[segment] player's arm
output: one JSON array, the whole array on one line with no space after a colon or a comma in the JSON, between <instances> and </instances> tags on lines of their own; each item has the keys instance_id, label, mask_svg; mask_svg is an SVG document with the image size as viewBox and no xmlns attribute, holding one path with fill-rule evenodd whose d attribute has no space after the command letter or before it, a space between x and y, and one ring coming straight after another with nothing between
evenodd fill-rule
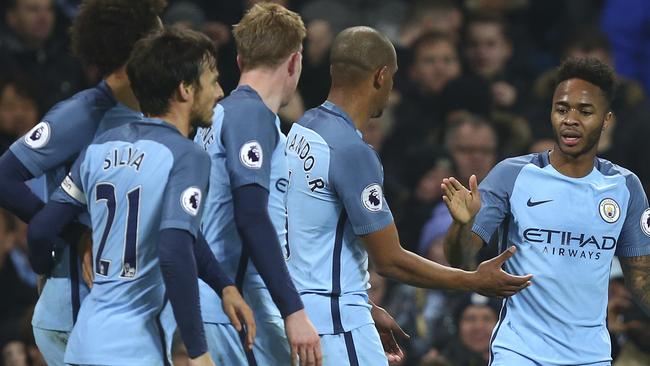
<instances>
[{"instance_id":1,"label":"player's arm","mask_svg":"<svg viewBox=\"0 0 650 366\"><path fill-rule=\"evenodd\" d=\"M63 181L58 189L53 193L49 202L37 213L30 220L28 228L28 256L33 269L38 274L48 273L54 261L53 254L58 247L77 241L81 234L83 225L74 223L75 217L84 210L86 203L86 198L83 191L81 182L80 167L86 154L82 153L74 163L70 172Z\"/></svg>"},{"instance_id":2,"label":"player's arm","mask_svg":"<svg viewBox=\"0 0 650 366\"><path fill-rule=\"evenodd\" d=\"M626 181L630 195L627 212L617 244L616 254L619 258L624 275L626 285L639 305L650 315L650 210L647 198L639 180L635 175L628 175Z\"/></svg>"},{"instance_id":3,"label":"player's arm","mask_svg":"<svg viewBox=\"0 0 650 366\"><path fill-rule=\"evenodd\" d=\"M33 175L14 154L11 150L7 150L0 158L0 205L23 221L29 223L31 219L44 205L43 201L31 191L31 189L24 183L33 178Z\"/></svg>"},{"instance_id":4,"label":"player's arm","mask_svg":"<svg viewBox=\"0 0 650 366\"><path fill-rule=\"evenodd\" d=\"M453 220L447 232L444 243L444 250L446 258L450 265L457 268L468 269L474 269L476 266L475 259L478 252L483 245L483 240L476 234L472 232L472 227L474 223L474 218L479 211L481 206L480 195L478 188L476 175L472 175L469 180L470 190L468 190L459 182L453 177L444 179L441 185L443 192L443 200L447 206Z\"/></svg>"},{"instance_id":5,"label":"player's arm","mask_svg":"<svg viewBox=\"0 0 650 366\"><path fill-rule=\"evenodd\" d=\"M643 308L646 314L650 315L650 255L642 255L644 256L626 257L621 257L619 258L624 275L626 286L629 289L637 303Z\"/></svg>"},{"instance_id":6,"label":"player's arm","mask_svg":"<svg viewBox=\"0 0 650 366\"><path fill-rule=\"evenodd\" d=\"M320 340L313 325L306 315L302 301L288 272L277 234L268 212L269 188L272 155L278 140L278 133L273 123L274 115L269 115L268 111L252 109L246 117L236 121L223 121L221 140L226 150L226 165L228 170L233 197L233 208L236 227L242 239L244 247L242 253L249 256L269 291L285 322L285 328L292 352L292 360L299 354L302 363L316 360L316 364L320 364Z\"/></svg>"},{"instance_id":7,"label":"player's arm","mask_svg":"<svg viewBox=\"0 0 650 366\"><path fill-rule=\"evenodd\" d=\"M378 306L369 300L369 304L372 306L371 310L371 314L382 343L387 359L388 357L389 364L400 364L404 358L404 354L397 341L395 335L403 339L409 339L410 337L399 325L391 315L384 309Z\"/></svg>"},{"instance_id":8,"label":"player's arm","mask_svg":"<svg viewBox=\"0 0 650 366\"><path fill-rule=\"evenodd\" d=\"M0 205L27 223L44 205L43 201L31 191L25 182L50 170L72 161L89 142L85 137L93 138L94 132L94 124L87 120L90 114L88 106L82 100L71 100L64 102L46 114L43 121L39 123L22 137L16 140L6 152L0 158Z\"/></svg>"},{"instance_id":9,"label":"player's arm","mask_svg":"<svg viewBox=\"0 0 650 366\"><path fill-rule=\"evenodd\" d=\"M515 253L514 246L493 259L480 264L476 271L468 271L447 267L426 259L404 249L400 245L396 227L392 221L387 227L362 237L379 274L417 287L451 289L477 292L489 296L511 296L530 285L532 275L522 276L512 276L501 269L502 264Z\"/></svg>"},{"instance_id":10,"label":"player's arm","mask_svg":"<svg viewBox=\"0 0 650 366\"><path fill-rule=\"evenodd\" d=\"M162 200L162 206L158 248L158 256L167 296L171 304L181 337L188 351L188 355L193 359L200 357L208 352L200 309L197 263L194 254L195 239L198 234L202 209L202 198L207 192L209 168L209 159L204 153L193 148L175 151L173 165L169 175Z\"/></svg>"},{"instance_id":11,"label":"player's arm","mask_svg":"<svg viewBox=\"0 0 650 366\"><path fill-rule=\"evenodd\" d=\"M481 264L476 272L469 272L440 265L421 257L402 248L390 210L383 197L381 165L373 151L361 144L355 144L332 151L333 157L330 161L330 181L342 201L354 232L361 237L379 274L419 287L467 290L490 295L509 296L524 288L528 285L531 276L518 277L509 275L500 269L502 263L514 253L514 248L492 260Z\"/></svg>"},{"instance_id":12,"label":"player's arm","mask_svg":"<svg viewBox=\"0 0 650 366\"><path fill-rule=\"evenodd\" d=\"M256 332L256 325L254 319L253 313L242 297L231 278L222 270L221 266L211 250L203 235L199 232L193 246L193 254L196 261L198 273L198 277L211 287L222 299L222 306L224 311L237 331L241 331L245 324L247 336L246 345L248 349L252 349Z\"/></svg>"}]
</instances>

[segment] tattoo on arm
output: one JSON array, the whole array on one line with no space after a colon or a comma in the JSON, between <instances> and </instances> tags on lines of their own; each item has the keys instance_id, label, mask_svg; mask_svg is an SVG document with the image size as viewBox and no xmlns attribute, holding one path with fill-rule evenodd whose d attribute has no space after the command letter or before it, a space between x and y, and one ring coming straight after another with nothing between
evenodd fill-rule
<instances>
[{"instance_id":1,"label":"tattoo on arm","mask_svg":"<svg viewBox=\"0 0 650 366\"><path fill-rule=\"evenodd\" d=\"M624 274L626 286L631 292L638 303L642 307L646 313L650 315L650 255L644 255L646 256L626 257L621 257L619 258Z\"/></svg>"}]
</instances>

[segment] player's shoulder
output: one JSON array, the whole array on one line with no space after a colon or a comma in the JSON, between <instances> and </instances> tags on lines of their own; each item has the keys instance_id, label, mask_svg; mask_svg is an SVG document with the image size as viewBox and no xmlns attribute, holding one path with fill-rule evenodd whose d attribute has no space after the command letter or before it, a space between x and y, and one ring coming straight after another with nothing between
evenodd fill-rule
<instances>
[{"instance_id":1,"label":"player's shoulder","mask_svg":"<svg viewBox=\"0 0 650 366\"><path fill-rule=\"evenodd\" d=\"M630 170L603 158L596 158L596 163L595 163L597 170L605 176L622 176L627 179L630 177L636 177L636 175Z\"/></svg>"},{"instance_id":2,"label":"player's shoulder","mask_svg":"<svg viewBox=\"0 0 650 366\"><path fill-rule=\"evenodd\" d=\"M224 124L231 123L238 123L255 122L268 119L274 121L276 116L261 99L257 93L250 88L246 88L240 87L232 92L230 95L218 103L223 109L222 111L224 120Z\"/></svg>"},{"instance_id":3,"label":"player's shoulder","mask_svg":"<svg viewBox=\"0 0 650 366\"><path fill-rule=\"evenodd\" d=\"M71 97L58 103L48 111L43 119L50 123L55 123L62 119L67 124L77 121L81 121L85 122L90 118L95 117L95 113L104 113L115 106L117 102L105 85L102 83L97 86L80 91Z\"/></svg>"},{"instance_id":4,"label":"player's shoulder","mask_svg":"<svg viewBox=\"0 0 650 366\"><path fill-rule=\"evenodd\" d=\"M330 148L333 153L339 154L353 154L372 153L374 150L364 142L360 134L352 124L341 115L333 112L322 105L311 109L306 112L297 123L298 126L308 129L321 138Z\"/></svg>"},{"instance_id":5,"label":"player's shoulder","mask_svg":"<svg viewBox=\"0 0 650 366\"><path fill-rule=\"evenodd\" d=\"M612 162L606 159L601 158L597 158L595 165L599 172L606 177L621 177L625 179L626 185L629 190L634 192L639 191L643 191L642 184L640 180L637 175L630 170Z\"/></svg>"},{"instance_id":6,"label":"player's shoulder","mask_svg":"<svg viewBox=\"0 0 650 366\"><path fill-rule=\"evenodd\" d=\"M525 166L531 165L542 168L548 164L548 158L543 155L548 152L544 152L540 153L533 153L519 156L511 157L505 159L494 166L493 171L498 172L502 174L510 174L517 175Z\"/></svg>"}]
</instances>

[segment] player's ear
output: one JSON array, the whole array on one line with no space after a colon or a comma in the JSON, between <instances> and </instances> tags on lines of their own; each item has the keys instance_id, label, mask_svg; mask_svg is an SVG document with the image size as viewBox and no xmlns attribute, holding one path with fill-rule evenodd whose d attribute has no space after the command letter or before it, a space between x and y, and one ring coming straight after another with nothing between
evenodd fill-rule
<instances>
[{"instance_id":1,"label":"player's ear","mask_svg":"<svg viewBox=\"0 0 650 366\"><path fill-rule=\"evenodd\" d=\"M610 123L612 123L615 117L614 116L612 111L608 111L605 115L603 124L602 129L603 130L604 130L609 127Z\"/></svg>"},{"instance_id":2,"label":"player's ear","mask_svg":"<svg viewBox=\"0 0 650 366\"><path fill-rule=\"evenodd\" d=\"M239 54L237 54L236 59L237 65L240 71L240 73L243 69L243 62Z\"/></svg>"},{"instance_id":3,"label":"player's ear","mask_svg":"<svg viewBox=\"0 0 650 366\"><path fill-rule=\"evenodd\" d=\"M388 75L387 76L388 70L388 66L383 66L377 70L373 76L373 83L375 88L380 90L382 86L383 86L387 79Z\"/></svg>"},{"instance_id":4,"label":"player's ear","mask_svg":"<svg viewBox=\"0 0 650 366\"><path fill-rule=\"evenodd\" d=\"M290 76L293 76L299 69L299 65L302 61L301 54L300 52L294 52L290 57L288 65L288 72Z\"/></svg>"},{"instance_id":5,"label":"player's ear","mask_svg":"<svg viewBox=\"0 0 650 366\"><path fill-rule=\"evenodd\" d=\"M178 87L177 90L178 95L180 100L184 102L190 99L194 92L194 87L192 84L188 84L184 82L180 82Z\"/></svg>"}]
</instances>

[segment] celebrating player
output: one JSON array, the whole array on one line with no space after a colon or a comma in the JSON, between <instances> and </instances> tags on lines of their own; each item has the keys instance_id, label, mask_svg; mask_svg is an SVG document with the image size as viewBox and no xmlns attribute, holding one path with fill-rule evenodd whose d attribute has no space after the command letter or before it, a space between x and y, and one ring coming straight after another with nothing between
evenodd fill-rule
<instances>
[{"instance_id":1,"label":"celebrating player","mask_svg":"<svg viewBox=\"0 0 650 366\"><path fill-rule=\"evenodd\" d=\"M490 351L490 365L611 365L611 345L606 323L609 273L613 256L617 255L621 261L627 285L645 311L650 311L650 211L647 199L639 180L632 172L596 156L600 135L612 120L611 104L614 92L614 74L611 68L597 59L568 59L560 66L551 111L551 121L556 141L553 150L504 160L495 167L477 188L476 176L470 177L468 190L454 178L445 179L442 184L444 199L454 220L446 238L445 249L450 263L460 265L487 243L498 229L501 251L511 244L517 246L521 254L504 265L510 273L534 273L537 285L528 290L505 300L498 323L493 333Z\"/></svg>"},{"instance_id":2,"label":"celebrating player","mask_svg":"<svg viewBox=\"0 0 650 366\"><path fill-rule=\"evenodd\" d=\"M300 16L276 4L265 3L254 6L233 29L238 53L238 63L242 72L238 87L216 107L213 127L198 131L195 141L208 151L212 160L210 191L206 199L206 211L202 225L202 230L214 253L223 264L227 273L235 278L248 303L252 305L258 327L258 337L252 354L244 351L236 333L225 316L219 314L219 299L201 282L201 302L210 352L215 360L221 360L228 365L246 365L253 362L263 365L289 365L298 355L302 364L320 364L320 347L318 335L303 309L303 305L288 273L282 251L286 246L286 222L285 195L288 179L284 149L286 137L280 132L277 110L288 102L295 91L301 71L302 41L305 36L305 29Z\"/></svg>"},{"instance_id":3,"label":"celebrating player","mask_svg":"<svg viewBox=\"0 0 650 366\"><path fill-rule=\"evenodd\" d=\"M206 36L190 31L168 30L138 42L127 66L128 75L145 117L132 119L132 123L112 129L96 138L80 155L50 202L34 217L29 228L29 241L39 259L47 256L60 230L86 206L91 215L96 273L93 289L81 307L78 321L70 337L65 359L68 364L158 364L168 362L159 317L168 296L189 356L198 364L211 364L204 335L199 303L197 270L213 280L217 291L223 290L224 304L232 303L250 313L231 281L221 271L207 244L198 239L203 197L207 192L210 163L207 154L187 139L191 128L210 126L214 106L223 93L217 81L216 48Z\"/></svg>"},{"instance_id":4,"label":"celebrating player","mask_svg":"<svg viewBox=\"0 0 650 366\"><path fill-rule=\"evenodd\" d=\"M128 0L87 0L82 3L71 30L72 49L85 63L95 66L104 78L97 86L83 91L53 107L36 126L23 137L16 141L0 159L0 205L27 223L43 207L43 203L24 183L32 178L45 175L48 195L59 186L69 167L83 148L88 145L97 133L119 125L121 117L137 115L130 109L137 109L138 103L130 88L125 66L134 43L143 36L160 27L159 15L165 7L165 0L144 0L135 2ZM48 365L64 365L63 358L68 337L76 319L80 304L88 292L79 273L75 245L60 248L36 306L32 322L35 340ZM69 227L65 236L76 237L74 227ZM112 110L111 116L106 116L107 111Z\"/></svg>"},{"instance_id":5,"label":"celebrating player","mask_svg":"<svg viewBox=\"0 0 650 366\"><path fill-rule=\"evenodd\" d=\"M387 38L370 27L355 27L344 30L336 37L330 54L332 83L327 102L309 111L292 128L287 138L286 149L290 179L287 197L288 219L288 266L310 317L320 333L325 365L387 365L387 360L372 320L367 294L368 282L367 264L369 255L380 274L417 286L478 291L486 294L508 296L528 286L531 276L512 277L500 269L501 264L515 252L508 251L492 261L482 263L476 272L467 272L442 266L407 251L401 247L391 213L383 194L383 178L382 167L376 152L362 140L360 130L368 123L370 118L379 116L387 103L397 65L395 49Z\"/></svg>"}]
</instances>

